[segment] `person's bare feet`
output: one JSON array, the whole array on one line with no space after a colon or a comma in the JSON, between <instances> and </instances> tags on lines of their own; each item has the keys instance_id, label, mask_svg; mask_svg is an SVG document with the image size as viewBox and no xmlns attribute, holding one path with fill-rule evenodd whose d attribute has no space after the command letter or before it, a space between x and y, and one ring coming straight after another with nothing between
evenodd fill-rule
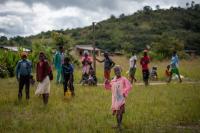
<instances>
[{"instance_id":1,"label":"person's bare feet","mask_svg":"<svg viewBox=\"0 0 200 133\"><path fill-rule=\"evenodd\" d=\"M119 125L113 125L112 127L113 129L117 129L122 130L121 126Z\"/></svg>"},{"instance_id":2,"label":"person's bare feet","mask_svg":"<svg viewBox=\"0 0 200 133\"><path fill-rule=\"evenodd\" d=\"M117 125L113 125L112 128L115 129L119 127Z\"/></svg>"}]
</instances>

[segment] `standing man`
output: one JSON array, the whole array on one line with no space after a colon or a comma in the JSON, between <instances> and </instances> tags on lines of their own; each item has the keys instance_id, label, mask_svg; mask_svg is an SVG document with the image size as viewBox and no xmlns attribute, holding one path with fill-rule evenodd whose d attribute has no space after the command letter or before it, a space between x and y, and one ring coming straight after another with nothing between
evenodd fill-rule
<instances>
[{"instance_id":1,"label":"standing man","mask_svg":"<svg viewBox=\"0 0 200 133\"><path fill-rule=\"evenodd\" d=\"M64 65L64 50L63 46L59 46L59 49L56 53L54 57L54 65L56 69L57 73L56 79L56 83L62 83L62 79L63 81L61 73L62 65L63 63Z\"/></svg>"},{"instance_id":2,"label":"standing man","mask_svg":"<svg viewBox=\"0 0 200 133\"><path fill-rule=\"evenodd\" d=\"M173 74L179 75L178 76L180 84L182 81L182 79L181 79L178 67L179 65L178 66L179 62L179 61L176 51L174 51L172 55L171 62L170 67L171 65L171 73L169 78L168 83L171 81L172 77Z\"/></svg>"},{"instance_id":3,"label":"standing man","mask_svg":"<svg viewBox=\"0 0 200 133\"><path fill-rule=\"evenodd\" d=\"M144 56L141 58L140 63L142 67L143 80L145 84L145 86L149 85L149 81L148 83L149 77L149 69L148 64L150 63L150 59L148 55L147 54L148 51L146 50L144 50Z\"/></svg>"},{"instance_id":4,"label":"standing man","mask_svg":"<svg viewBox=\"0 0 200 133\"><path fill-rule=\"evenodd\" d=\"M129 73L130 82L133 83L133 79L136 83L135 73L136 71L136 65L137 57L135 53L133 51L132 56L129 61L130 64Z\"/></svg>"},{"instance_id":5,"label":"standing man","mask_svg":"<svg viewBox=\"0 0 200 133\"><path fill-rule=\"evenodd\" d=\"M22 98L22 91L25 84L26 97L27 101L30 97L29 91L30 87L30 78L32 66L32 64L27 58L27 54L26 52L22 52L21 55L21 60L18 61L16 68L16 77L19 82L19 87L18 96L19 102Z\"/></svg>"},{"instance_id":6,"label":"standing man","mask_svg":"<svg viewBox=\"0 0 200 133\"><path fill-rule=\"evenodd\" d=\"M101 63L104 62L104 80L110 80L110 76L111 70L115 65L116 64L112 61L113 60L109 58L108 53L109 52L105 52L104 55L104 59L102 61L96 58L97 61Z\"/></svg>"}]
</instances>

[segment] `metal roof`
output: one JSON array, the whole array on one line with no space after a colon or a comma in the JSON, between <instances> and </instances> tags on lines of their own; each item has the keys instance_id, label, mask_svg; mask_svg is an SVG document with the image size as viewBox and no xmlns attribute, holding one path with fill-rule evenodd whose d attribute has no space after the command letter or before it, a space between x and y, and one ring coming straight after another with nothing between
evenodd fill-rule
<instances>
[{"instance_id":1,"label":"metal roof","mask_svg":"<svg viewBox=\"0 0 200 133\"><path fill-rule=\"evenodd\" d=\"M13 46L0 46L0 48L2 48L12 51L16 52L20 50L18 49L21 49L21 48ZM30 50L25 48L23 48L22 47L22 51L29 52L30 52Z\"/></svg>"},{"instance_id":2,"label":"metal roof","mask_svg":"<svg viewBox=\"0 0 200 133\"><path fill-rule=\"evenodd\" d=\"M78 49L91 50L93 50L93 46L91 45L76 45L75 47ZM95 48L96 52L97 51L101 50L99 48Z\"/></svg>"}]
</instances>

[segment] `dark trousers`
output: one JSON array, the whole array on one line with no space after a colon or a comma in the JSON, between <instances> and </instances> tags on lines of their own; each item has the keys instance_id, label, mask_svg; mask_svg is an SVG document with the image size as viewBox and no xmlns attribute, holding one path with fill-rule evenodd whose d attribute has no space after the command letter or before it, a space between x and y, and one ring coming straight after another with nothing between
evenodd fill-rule
<instances>
[{"instance_id":1,"label":"dark trousers","mask_svg":"<svg viewBox=\"0 0 200 133\"><path fill-rule=\"evenodd\" d=\"M22 98L22 91L25 84L26 99L29 99L30 97L29 93L30 85L30 76L28 75L26 76L20 76L19 82L19 86L18 99L21 100Z\"/></svg>"},{"instance_id":2,"label":"dark trousers","mask_svg":"<svg viewBox=\"0 0 200 133\"><path fill-rule=\"evenodd\" d=\"M64 93L67 92L68 88L69 86L69 88L72 93L73 94L74 94L74 90L73 79L73 74L71 78L70 79L70 75L66 74L65 76L64 74L64 78L63 81L64 79L63 83L64 89Z\"/></svg>"},{"instance_id":3,"label":"dark trousers","mask_svg":"<svg viewBox=\"0 0 200 133\"><path fill-rule=\"evenodd\" d=\"M143 80L148 80L149 78L149 70L148 69L146 70L142 70L143 76Z\"/></svg>"}]
</instances>

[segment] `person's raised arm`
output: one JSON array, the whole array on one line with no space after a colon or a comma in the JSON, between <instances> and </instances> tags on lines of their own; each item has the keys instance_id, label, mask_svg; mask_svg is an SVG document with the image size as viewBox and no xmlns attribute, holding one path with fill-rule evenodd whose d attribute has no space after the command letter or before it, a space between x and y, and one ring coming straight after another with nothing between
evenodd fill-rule
<instances>
[{"instance_id":1,"label":"person's raised arm","mask_svg":"<svg viewBox=\"0 0 200 133\"><path fill-rule=\"evenodd\" d=\"M101 63L105 61L105 59L101 60L100 60L97 58L95 58L95 60Z\"/></svg>"}]
</instances>

